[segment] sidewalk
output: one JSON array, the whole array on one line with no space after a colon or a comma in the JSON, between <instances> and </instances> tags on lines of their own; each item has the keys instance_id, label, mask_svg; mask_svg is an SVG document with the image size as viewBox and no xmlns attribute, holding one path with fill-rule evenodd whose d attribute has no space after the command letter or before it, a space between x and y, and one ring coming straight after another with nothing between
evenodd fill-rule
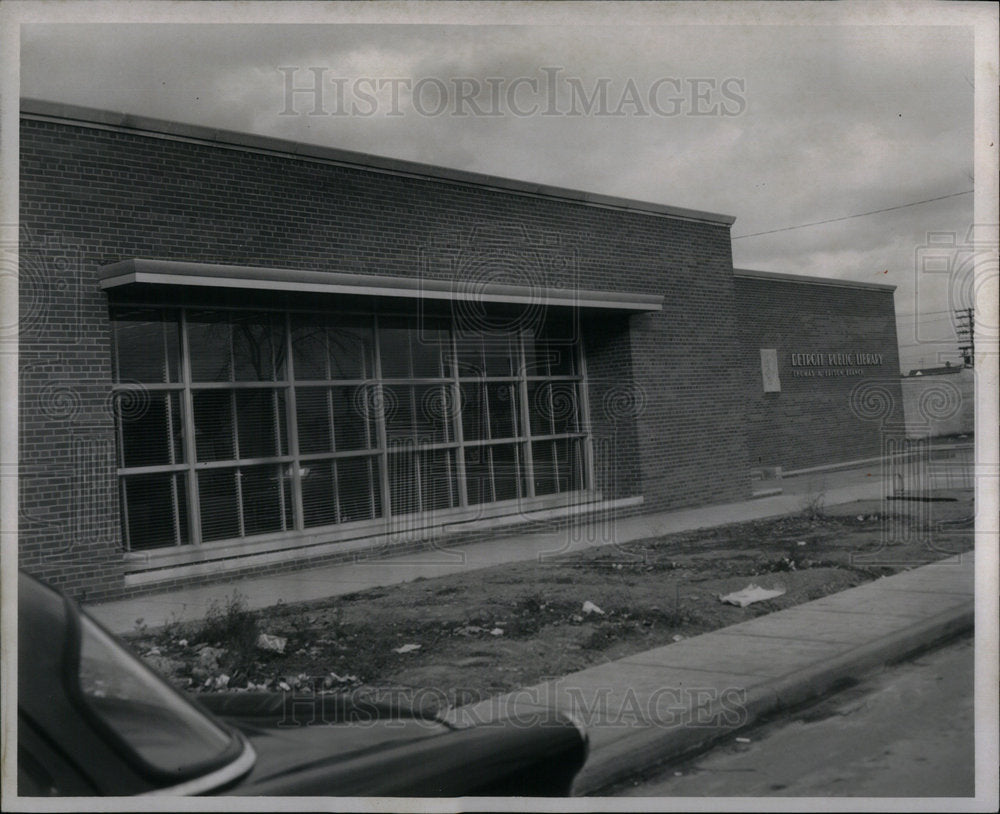
<instances>
[{"instance_id":1,"label":"sidewalk","mask_svg":"<svg viewBox=\"0 0 1000 814\"><path fill-rule=\"evenodd\" d=\"M226 582L196 586L124 600L86 605L88 612L118 635L134 631L138 620L151 629L176 621L188 621L202 619L214 602L221 606L238 589L249 609L267 608L276 604L315 600L410 581L420 577L429 578L572 551L608 543L605 534L581 535L572 540L565 530L503 537L467 545L400 554L396 556L313 567L277 575L237 578ZM877 463L873 468L810 474L782 481L783 493L741 502L615 519L613 527L614 542L623 543L678 532L800 512L808 496L821 494L825 505L830 506L860 500L877 499L882 495Z\"/></svg>"},{"instance_id":2,"label":"sidewalk","mask_svg":"<svg viewBox=\"0 0 1000 814\"><path fill-rule=\"evenodd\" d=\"M488 719L493 715L555 707L570 713L588 728L591 743L590 756L574 785L575 795L591 794L662 761L707 747L715 741L738 736L739 730L770 713L779 712L820 696L867 672L947 638L972 629L974 614L974 555L970 552L736 625L585 670L451 712L451 719L459 725Z\"/></svg>"}]
</instances>

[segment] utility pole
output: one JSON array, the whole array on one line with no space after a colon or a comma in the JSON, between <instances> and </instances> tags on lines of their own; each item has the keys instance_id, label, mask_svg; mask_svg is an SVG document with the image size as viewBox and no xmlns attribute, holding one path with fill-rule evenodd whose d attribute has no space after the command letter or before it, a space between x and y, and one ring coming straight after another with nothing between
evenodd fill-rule
<instances>
[{"instance_id":1,"label":"utility pole","mask_svg":"<svg viewBox=\"0 0 1000 814\"><path fill-rule=\"evenodd\" d=\"M959 350L963 359L964 366L972 368L974 361L974 308L958 309L955 312L957 323L956 332L959 339Z\"/></svg>"}]
</instances>

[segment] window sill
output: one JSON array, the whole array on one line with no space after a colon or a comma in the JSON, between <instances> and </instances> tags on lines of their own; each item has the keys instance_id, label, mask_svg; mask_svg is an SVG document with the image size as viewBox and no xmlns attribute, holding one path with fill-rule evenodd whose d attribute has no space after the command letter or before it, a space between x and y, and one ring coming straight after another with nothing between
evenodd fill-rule
<instances>
[{"instance_id":1,"label":"window sill","mask_svg":"<svg viewBox=\"0 0 1000 814\"><path fill-rule=\"evenodd\" d=\"M453 540L480 532L519 524L565 518L641 505L642 496L604 501L599 493L579 491L525 501L516 500L476 507L352 524L348 526L257 537L252 540L230 540L169 549L125 554L125 587L137 587L180 578L225 573L251 568L345 554L345 559L363 559L390 555L396 550L416 541L435 540L444 548Z\"/></svg>"}]
</instances>

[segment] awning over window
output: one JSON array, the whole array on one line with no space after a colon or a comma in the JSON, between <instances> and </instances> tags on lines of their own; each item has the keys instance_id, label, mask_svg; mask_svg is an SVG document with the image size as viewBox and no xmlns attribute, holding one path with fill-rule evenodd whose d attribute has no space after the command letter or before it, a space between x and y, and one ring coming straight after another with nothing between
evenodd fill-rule
<instances>
[{"instance_id":1,"label":"awning over window","mask_svg":"<svg viewBox=\"0 0 1000 814\"><path fill-rule=\"evenodd\" d=\"M453 301L572 307L629 312L652 312L662 310L663 296L623 292L565 289L469 281L353 274L292 269L214 264L137 258L119 262L100 268L100 285L105 290L137 285L157 285L260 290Z\"/></svg>"}]
</instances>

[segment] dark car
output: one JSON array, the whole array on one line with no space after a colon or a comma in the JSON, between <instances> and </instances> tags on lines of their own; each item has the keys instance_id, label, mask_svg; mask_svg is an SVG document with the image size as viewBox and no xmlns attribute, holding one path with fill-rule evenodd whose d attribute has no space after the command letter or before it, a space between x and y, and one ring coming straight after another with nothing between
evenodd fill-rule
<instances>
[{"instance_id":1,"label":"dark car","mask_svg":"<svg viewBox=\"0 0 1000 814\"><path fill-rule=\"evenodd\" d=\"M588 752L585 730L566 717L546 709L521 710L509 716L463 726L392 701L335 694L306 697L283 693L229 693L189 696L172 687L69 599L34 578L21 573L19 585L18 789L20 796L169 794L377 796L566 795Z\"/></svg>"}]
</instances>

